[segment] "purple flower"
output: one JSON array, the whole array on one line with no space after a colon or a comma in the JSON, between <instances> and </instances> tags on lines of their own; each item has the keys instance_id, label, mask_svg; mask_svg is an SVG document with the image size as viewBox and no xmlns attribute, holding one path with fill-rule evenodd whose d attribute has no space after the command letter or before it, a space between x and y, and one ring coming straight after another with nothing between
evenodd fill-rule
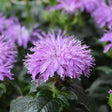
<instances>
[{"instance_id":1,"label":"purple flower","mask_svg":"<svg viewBox=\"0 0 112 112\"><path fill-rule=\"evenodd\" d=\"M112 92L112 90L111 90L107 93L111 94Z\"/></svg>"},{"instance_id":2,"label":"purple flower","mask_svg":"<svg viewBox=\"0 0 112 112\"><path fill-rule=\"evenodd\" d=\"M82 43L74 38L74 36L70 36L66 35L65 37L65 32L62 33L60 30L56 36L54 33L54 31L52 31L47 34L44 32L41 33L43 34L37 37L41 40L36 41L34 44L35 47L34 47L29 50L33 53L27 55L25 61L25 65L28 69L30 74L32 74L32 79L35 80L37 74L39 74L39 82L41 78L44 78L44 81L46 81L50 78L48 77L53 77L55 72L63 79L66 77L74 78L78 78L78 80L83 72L84 74L84 75L88 77L91 69L89 68L93 67L94 60L90 53L92 51L88 50L88 46L84 45L82 45Z\"/></svg>"},{"instance_id":3,"label":"purple flower","mask_svg":"<svg viewBox=\"0 0 112 112\"><path fill-rule=\"evenodd\" d=\"M85 10L87 10L85 11L91 14L92 14L95 9L96 11L96 8L100 7L104 2L104 0L56 0L60 3L57 5L52 7L50 6L47 7L47 10L60 10L61 9L68 13L76 14L79 8L82 12Z\"/></svg>"},{"instance_id":4,"label":"purple flower","mask_svg":"<svg viewBox=\"0 0 112 112\"><path fill-rule=\"evenodd\" d=\"M5 20L6 20L5 16L3 16L0 12L0 31L1 33L4 29Z\"/></svg>"},{"instance_id":5,"label":"purple flower","mask_svg":"<svg viewBox=\"0 0 112 112\"><path fill-rule=\"evenodd\" d=\"M20 25L20 24L16 25L13 25L11 26L5 31L4 32L5 35L8 35L8 39L9 39L13 42L15 43L16 41L19 46L24 46L22 47L27 48L27 45L30 40L30 36L29 33L25 27Z\"/></svg>"},{"instance_id":6,"label":"purple flower","mask_svg":"<svg viewBox=\"0 0 112 112\"><path fill-rule=\"evenodd\" d=\"M112 31L107 31L109 32L106 32L102 38L99 40L105 42L110 42L108 45L107 44L104 50L105 53L108 52L109 49L112 48Z\"/></svg>"},{"instance_id":7,"label":"purple flower","mask_svg":"<svg viewBox=\"0 0 112 112\"><path fill-rule=\"evenodd\" d=\"M85 8L87 12L91 14L93 13L93 11L97 10L95 9L101 6L104 2L104 0L81 0L83 3L84 10Z\"/></svg>"},{"instance_id":8,"label":"purple flower","mask_svg":"<svg viewBox=\"0 0 112 112\"><path fill-rule=\"evenodd\" d=\"M32 34L32 42L35 41L39 40L38 39L38 36L40 36L40 34L42 31L43 30L39 29L39 26L40 25L36 24L33 29Z\"/></svg>"},{"instance_id":9,"label":"purple flower","mask_svg":"<svg viewBox=\"0 0 112 112\"><path fill-rule=\"evenodd\" d=\"M97 8L93 14L91 15L95 17L95 20L98 25L102 28L103 28L106 24L108 28L111 28L112 26L112 6L110 5L109 7L106 3Z\"/></svg>"},{"instance_id":10,"label":"purple flower","mask_svg":"<svg viewBox=\"0 0 112 112\"><path fill-rule=\"evenodd\" d=\"M7 19L5 19L4 26L5 30L6 30L10 27L14 25L16 25L20 24L18 18L11 16L13 17L11 17Z\"/></svg>"},{"instance_id":11,"label":"purple flower","mask_svg":"<svg viewBox=\"0 0 112 112\"><path fill-rule=\"evenodd\" d=\"M8 40L9 38L12 42L16 43L15 42L20 46L24 46L22 47L27 48L27 45L30 40L30 36L28 31L25 26L21 26L17 18L16 17L12 17L8 18L8 19L1 14L0 15L0 34L1 32L4 36L5 34L7 38L8 36Z\"/></svg>"},{"instance_id":12,"label":"purple flower","mask_svg":"<svg viewBox=\"0 0 112 112\"><path fill-rule=\"evenodd\" d=\"M0 13L0 32L4 32L2 31L7 30L8 27L16 24L19 24L19 22L17 18L15 17L10 17L8 20L5 16L4 17L2 13Z\"/></svg>"},{"instance_id":13,"label":"purple flower","mask_svg":"<svg viewBox=\"0 0 112 112\"><path fill-rule=\"evenodd\" d=\"M11 72L11 68L13 68L13 63L14 65L16 55L17 53L15 45L10 41L6 41L6 38L4 36L0 36L0 80L4 80L5 75L6 76L10 78L10 79L14 79L12 77L13 74Z\"/></svg>"},{"instance_id":14,"label":"purple flower","mask_svg":"<svg viewBox=\"0 0 112 112\"><path fill-rule=\"evenodd\" d=\"M55 9L58 10L62 9L68 13L77 13L78 9L81 8L82 4L80 1L82 0L58 0L59 4L55 6ZM53 9L53 8L52 7L52 9Z\"/></svg>"}]
</instances>

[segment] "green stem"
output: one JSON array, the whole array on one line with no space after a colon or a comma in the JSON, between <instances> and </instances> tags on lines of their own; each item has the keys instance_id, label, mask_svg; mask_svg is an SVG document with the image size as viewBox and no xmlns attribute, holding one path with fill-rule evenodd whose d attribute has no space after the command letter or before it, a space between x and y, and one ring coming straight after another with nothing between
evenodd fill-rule
<instances>
[{"instance_id":1,"label":"green stem","mask_svg":"<svg viewBox=\"0 0 112 112\"><path fill-rule=\"evenodd\" d=\"M51 83L51 89L53 93L53 98L55 98L55 95L59 93L58 89L55 87L55 85L56 81L55 81Z\"/></svg>"},{"instance_id":2,"label":"green stem","mask_svg":"<svg viewBox=\"0 0 112 112\"><path fill-rule=\"evenodd\" d=\"M27 17L27 22L30 23L32 22L31 14L30 13L30 9L29 0L26 0L26 5Z\"/></svg>"}]
</instances>

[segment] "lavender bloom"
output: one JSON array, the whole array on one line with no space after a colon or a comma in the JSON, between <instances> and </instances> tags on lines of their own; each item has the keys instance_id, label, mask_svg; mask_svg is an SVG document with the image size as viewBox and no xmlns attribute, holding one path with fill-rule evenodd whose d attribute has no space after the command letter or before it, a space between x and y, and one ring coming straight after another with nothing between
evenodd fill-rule
<instances>
[{"instance_id":1,"label":"lavender bloom","mask_svg":"<svg viewBox=\"0 0 112 112\"><path fill-rule=\"evenodd\" d=\"M39 26L40 25L36 24L33 29L32 34L32 42L35 41L39 40L38 39L38 36L40 36L40 34L42 31L43 30L39 29Z\"/></svg>"},{"instance_id":2,"label":"lavender bloom","mask_svg":"<svg viewBox=\"0 0 112 112\"><path fill-rule=\"evenodd\" d=\"M5 16L3 16L0 12L0 32L1 32L4 30L5 18L6 20Z\"/></svg>"},{"instance_id":3,"label":"lavender bloom","mask_svg":"<svg viewBox=\"0 0 112 112\"><path fill-rule=\"evenodd\" d=\"M5 75L6 76L10 78L10 79L14 79L12 77L13 74L11 73L11 69L13 66L14 61L15 63L15 58L17 53L15 45L11 42L10 41L6 41L5 37L4 36L0 36L0 80L4 80Z\"/></svg>"},{"instance_id":4,"label":"lavender bloom","mask_svg":"<svg viewBox=\"0 0 112 112\"><path fill-rule=\"evenodd\" d=\"M19 46L24 46L22 47L27 48L27 45L30 40L30 36L28 30L27 31L26 27L20 25L20 24L17 18L15 17L11 17L7 19L6 20L6 16L5 18L1 13L0 16L0 34L1 32L4 36L5 34L7 38L8 36L8 40L9 39L13 42L15 43L16 41Z\"/></svg>"},{"instance_id":5,"label":"lavender bloom","mask_svg":"<svg viewBox=\"0 0 112 112\"><path fill-rule=\"evenodd\" d=\"M16 24L18 25L13 25L11 26L5 31L4 32L5 35L8 35L8 39L13 40L11 41L15 43L16 41L19 46L24 46L22 47L27 48L27 45L30 40L30 36L29 33L25 27L20 25L21 24Z\"/></svg>"},{"instance_id":6,"label":"lavender bloom","mask_svg":"<svg viewBox=\"0 0 112 112\"><path fill-rule=\"evenodd\" d=\"M68 13L73 13L71 14L76 13L77 13L78 9L81 8L82 4L80 1L81 0L58 0L59 4L56 6L55 7L56 10L58 10L62 9ZM52 9L53 9L53 8L52 7Z\"/></svg>"},{"instance_id":7,"label":"lavender bloom","mask_svg":"<svg viewBox=\"0 0 112 112\"><path fill-rule=\"evenodd\" d=\"M106 3L96 9L94 13L91 15L95 17L95 20L98 25L102 28L103 28L106 24L108 28L111 28L112 26L112 6L108 6Z\"/></svg>"},{"instance_id":8,"label":"lavender bloom","mask_svg":"<svg viewBox=\"0 0 112 112\"><path fill-rule=\"evenodd\" d=\"M51 7L50 6L46 8L48 9L46 10L58 10L62 9L68 13L74 14L78 13L77 12L79 8L82 12L85 10L89 13L92 14L94 10L100 6L104 3L104 0L56 0L60 3L58 5Z\"/></svg>"},{"instance_id":9,"label":"lavender bloom","mask_svg":"<svg viewBox=\"0 0 112 112\"><path fill-rule=\"evenodd\" d=\"M14 25L16 25L20 24L18 18L11 16L13 17L11 17L7 19L5 19L4 26L4 27L6 30L10 27Z\"/></svg>"},{"instance_id":10,"label":"lavender bloom","mask_svg":"<svg viewBox=\"0 0 112 112\"><path fill-rule=\"evenodd\" d=\"M91 14L93 13L94 10L95 12L96 8L100 7L104 2L104 0L82 0L84 9L86 9L86 11Z\"/></svg>"},{"instance_id":11,"label":"lavender bloom","mask_svg":"<svg viewBox=\"0 0 112 112\"><path fill-rule=\"evenodd\" d=\"M11 26L17 24L19 24L19 22L17 18L15 17L11 17L8 19L6 19L5 15L4 17L2 13L0 13L0 32L4 32L2 31L6 30Z\"/></svg>"},{"instance_id":12,"label":"lavender bloom","mask_svg":"<svg viewBox=\"0 0 112 112\"><path fill-rule=\"evenodd\" d=\"M111 94L112 92L112 90L111 90L107 93Z\"/></svg>"},{"instance_id":13,"label":"lavender bloom","mask_svg":"<svg viewBox=\"0 0 112 112\"><path fill-rule=\"evenodd\" d=\"M109 49L112 48L112 31L107 31L109 32L106 32L102 38L99 40L105 42L111 42L105 47L104 52L104 53L108 52Z\"/></svg>"},{"instance_id":14,"label":"lavender bloom","mask_svg":"<svg viewBox=\"0 0 112 112\"><path fill-rule=\"evenodd\" d=\"M90 53L92 51L88 50L88 46L84 45L81 45L81 42L75 39L74 40L74 36L70 36L66 35L65 37L65 31L63 34L60 30L56 36L54 33L54 31L52 31L47 34L44 32L39 36L37 37L41 40L36 41L34 44L35 47L31 48L30 51L34 53L33 54L29 54L25 57L28 59L25 59L25 65L28 69L30 74L32 74L32 79L35 80L37 74L40 74L39 78L39 82L43 77L45 82L46 81L50 78L48 77L53 77L55 72L63 79L66 77L74 78L78 78L78 80L83 72L85 76L88 77L90 72L90 67L93 67L94 60Z\"/></svg>"}]
</instances>

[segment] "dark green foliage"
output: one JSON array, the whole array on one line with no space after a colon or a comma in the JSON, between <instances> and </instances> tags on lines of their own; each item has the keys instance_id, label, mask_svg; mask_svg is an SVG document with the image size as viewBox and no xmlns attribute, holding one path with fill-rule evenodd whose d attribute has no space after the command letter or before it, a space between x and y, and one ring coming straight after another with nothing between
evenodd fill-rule
<instances>
[{"instance_id":1,"label":"dark green foliage","mask_svg":"<svg viewBox=\"0 0 112 112\"><path fill-rule=\"evenodd\" d=\"M10 112L60 112L60 107L58 103L53 99L46 96L35 97L35 98L28 96L25 97L16 99L17 100L13 100L10 107L11 107L10 110Z\"/></svg>"},{"instance_id":2,"label":"dark green foliage","mask_svg":"<svg viewBox=\"0 0 112 112\"><path fill-rule=\"evenodd\" d=\"M92 51L92 55L95 57L96 63L94 70L90 74L90 78L85 78L82 76L80 81L76 80L67 82L62 81L61 83L54 84L54 85L49 82L48 81L46 85L42 80L38 86L37 81L31 81L31 74L27 74L27 71L23 64L22 60L29 51L27 50L32 46L29 42L28 49L25 49L18 47L18 53L17 62L14 67L12 71L15 74L14 77L16 79L11 81L7 79L4 82L0 81L0 112L14 112L110 112L110 108L108 104L112 107L112 95L107 93L112 87L112 55L111 50L106 54L103 53L103 48L104 50L105 43L101 43L99 40L102 36L104 32L95 23L93 18L91 18L89 14L85 13L78 12L77 15L69 15L62 11L53 11L47 12L45 8L49 5L53 5L57 4L56 0L28 0L26 5L26 0L0 0L0 12L4 13L8 17L12 16L16 16L20 19L21 24L27 26L27 27L31 35L32 31L33 25L39 23L40 27L39 28L47 31L52 28L56 31L59 29L66 30L68 34L75 35L77 39L81 40L88 45L89 45ZM109 101L107 100L109 96Z\"/></svg>"},{"instance_id":3,"label":"dark green foliage","mask_svg":"<svg viewBox=\"0 0 112 112\"><path fill-rule=\"evenodd\" d=\"M86 95L83 91L83 89L76 85L72 85L66 84L70 86L65 86L65 88L63 84L63 87L59 89L57 88L53 85L55 83L50 83L52 82L45 84L47 83L41 83L38 87L36 81L34 81L33 83L32 81L32 86L29 95L24 97L22 96L21 96L15 100L12 101L11 104L10 112L18 112L22 110L22 112L31 112L29 111L36 112L34 111L41 112L55 112L56 109L56 112L73 112L71 111L76 110L76 112L78 112L77 109L80 104L81 107L79 108L87 112L93 112L95 111L95 107L96 106L92 105L94 101L88 97ZM71 105L74 105L72 108ZM62 81L62 83L66 83L64 82ZM18 106L17 108L15 107Z\"/></svg>"}]
</instances>

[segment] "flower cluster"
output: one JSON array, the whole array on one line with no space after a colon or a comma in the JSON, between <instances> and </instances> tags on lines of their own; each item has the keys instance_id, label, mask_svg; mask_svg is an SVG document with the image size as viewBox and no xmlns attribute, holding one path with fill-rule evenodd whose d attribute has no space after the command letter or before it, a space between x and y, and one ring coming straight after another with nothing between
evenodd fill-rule
<instances>
[{"instance_id":1,"label":"flower cluster","mask_svg":"<svg viewBox=\"0 0 112 112\"><path fill-rule=\"evenodd\" d=\"M112 31L107 31L109 32L106 32L102 38L99 40L105 42L110 42L105 48L104 52L106 53L111 47L112 49Z\"/></svg>"},{"instance_id":2,"label":"flower cluster","mask_svg":"<svg viewBox=\"0 0 112 112\"><path fill-rule=\"evenodd\" d=\"M40 34L42 31L43 30L39 29L39 25L38 24L34 25L34 27L32 33L32 42L35 41L37 41L38 40L38 36L40 36Z\"/></svg>"},{"instance_id":3,"label":"flower cluster","mask_svg":"<svg viewBox=\"0 0 112 112\"><path fill-rule=\"evenodd\" d=\"M111 31L112 27L112 14L111 16L112 12L112 6L110 1L108 5L105 3L103 4L94 11L93 15L95 18L96 23L102 28L106 26L109 30L109 32L108 30L100 40L101 41L106 42L110 42L110 43L106 45L104 51L105 53L108 52L109 49L112 48L112 29Z\"/></svg>"},{"instance_id":4,"label":"flower cluster","mask_svg":"<svg viewBox=\"0 0 112 112\"><path fill-rule=\"evenodd\" d=\"M4 80L4 76L6 76L10 78L10 79L14 79L12 77L13 74L11 72L11 68L12 68L15 61L15 58L17 53L15 44L10 41L7 40L6 37L2 36L0 36L0 80Z\"/></svg>"},{"instance_id":5,"label":"flower cluster","mask_svg":"<svg viewBox=\"0 0 112 112\"><path fill-rule=\"evenodd\" d=\"M11 40L11 41L15 43L15 42L20 46L24 46L22 47L27 48L27 45L30 40L30 37L29 33L25 27L20 25L20 24L17 18L15 17L11 17L7 19L6 17L1 14L0 15L0 33L4 35L6 35L7 38Z\"/></svg>"},{"instance_id":6,"label":"flower cluster","mask_svg":"<svg viewBox=\"0 0 112 112\"><path fill-rule=\"evenodd\" d=\"M111 94L112 92L112 90L111 90L107 93Z\"/></svg>"},{"instance_id":7,"label":"flower cluster","mask_svg":"<svg viewBox=\"0 0 112 112\"><path fill-rule=\"evenodd\" d=\"M28 69L30 74L32 74L32 79L35 80L37 74L41 74L39 76L39 82L42 77L46 81L50 78L48 77L53 77L55 72L63 79L66 77L74 78L78 78L78 80L83 72L84 74L84 75L88 77L91 69L89 68L93 67L94 60L90 53L92 51L88 50L88 46L84 45L82 45L82 43L74 38L74 36L70 36L66 35L66 37L64 32L59 31L57 35L55 35L54 31L47 33L43 32L42 31L42 35L38 36L39 40L36 42L34 44L35 47L34 47L29 50L33 53L27 55L25 61L25 65Z\"/></svg>"},{"instance_id":8,"label":"flower cluster","mask_svg":"<svg viewBox=\"0 0 112 112\"><path fill-rule=\"evenodd\" d=\"M112 6L108 6L106 3L96 9L94 13L93 14L93 15L95 18L96 23L102 28L107 25L108 28L111 28L112 26Z\"/></svg>"},{"instance_id":9,"label":"flower cluster","mask_svg":"<svg viewBox=\"0 0 112 112\"><path fill-rule=\"evenodd\" d=\"M87 10L85 11L91 14L92 14L95 9L100 6L101 6L101 4L105 1L103 0L56 0L60 3L59 4L53 7L51 7L51 11L53 9L60 10L61 9L67 12L68 13L76 14L79 8L82 12L85 10Z\"/></svg>"},{"instance_id":10,"label":"flower cluster","mask_svg":"<svg viewBox=\"0 0 112 112\"><path fill-rule=\"evenodd\" d=\"M81 0L58 0L59 4L56 6L54 7L58 10L62 9L68 13L76 13L78 10L82 5L83 4L79 1Z\"/></svg>"},{"instance_id":11,"label":"flower cluster","mask_svg":"<svg viewBox=\"0 0 112 112\"><path fill-rule=\"evenodd\" d=\"M99 40L106 42L111 42L111 43L106 46L104 52L106 52L112 47L112 41L111 37L112 33L111 34L112 29L111 31L112 25L112 2L109 0L108 0L108 4L104 1L106 0L56 0L60 3L59 4L53 7L48 7L52 10L59 10L61 9L68 13L72 14L76 14L79 9L80 9L82 13L83 12L85 11L91 15L91 17L94 17L96 23L102 28L106 26L109 30L109 32L104 34L104 36Z\"/></svg>"},{"instance_id":12,"label":"flower cluster","mask_svg":"<svg viewBox=\"0 0 112 112\"><path fill-rule=\"evenodd\" d=\"M30 40L29 32L27 31L25 27L20 25L21 24L16 24L18 25L14 25L10 27L5 31L4 30L4 35L8 35L8 39L12 40L15 44L16 41L19 46L24 46L22 47L27 48L27 45Z\"/></svg>"},{"instance_id":13,"label":"flower cluster","mask_svg":"<svg viewBox=\"0 0 112 112\"><path fill-rule=\"evenodd\" d=\"M83 4L83 6L86 11L87 12L91 14L99 7L101 7L101 6L104 2L104 0L81 0L81 1Z\"/></svg>"}]
</instances>

